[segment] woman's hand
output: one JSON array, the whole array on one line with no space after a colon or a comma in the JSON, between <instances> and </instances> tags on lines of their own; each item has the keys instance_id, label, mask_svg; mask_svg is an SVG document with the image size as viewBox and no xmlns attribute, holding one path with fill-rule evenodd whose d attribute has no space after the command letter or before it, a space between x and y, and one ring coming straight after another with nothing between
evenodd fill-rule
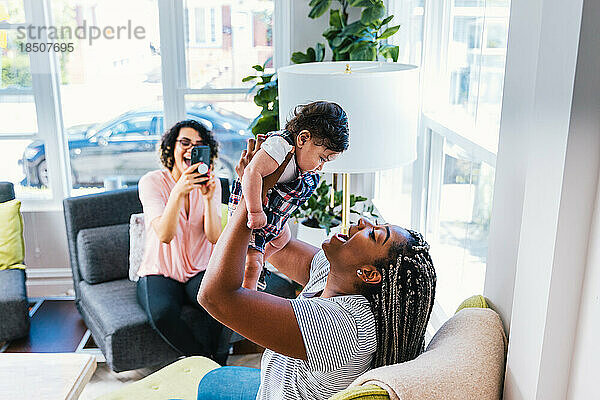
<instances>
[{"instance_id":1,"label":"woman's hand","mask_svg":"<svg viewBox=\"0 0 600 400\"><path fill-rule=\"evenodd\" d=\"M197 172L197 168L202 163L197 163L192 165L185 170L178 180L173 190L174 193L180 196L184 196L190 193L193 189L200 188L208 179L207 177L203 176Z\"/></svg>"},{"instance_id":2,"label":"woman's hand","mask_svg":"<svg viewBox=\"0 0 600 400\"><path fill-rule=\"evenodd\" d=\"M203 181L199 188L202 195L206 200L212 199L214 195L216 186L216 178L214 173L212 165L208 173L208 176L202 177Z\"/></svg>"},{"instance_id":3,"label":"woman's hand","mask_svg":"<svg viewBox=\"0 0 600 400\"><path fill-rule=\"evenodd\" d=\"M241 181L243 174L246 167L250 162L253 157L260 148L262 144L266 139L266 135L258 134L256 139L252 138L248 140L247 149L243 151L240 159L235 169L236 173Z\"/></svg>"}]
</instances>

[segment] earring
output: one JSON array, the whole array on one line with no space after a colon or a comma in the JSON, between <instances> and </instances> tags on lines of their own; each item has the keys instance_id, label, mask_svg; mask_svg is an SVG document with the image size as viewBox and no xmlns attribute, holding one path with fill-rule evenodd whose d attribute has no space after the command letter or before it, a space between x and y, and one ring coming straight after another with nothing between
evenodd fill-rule
<instances>
[{"instance_id":1,"label":"earring","mask_svg":"<svg viewBox=\"0 0 600 400\"><path fill-rule=\"evenodd\" d=\"M356 272L358 276L361 276L363 273L364 272L360 269L359 268Z\"/></svg>"}]
</instances>

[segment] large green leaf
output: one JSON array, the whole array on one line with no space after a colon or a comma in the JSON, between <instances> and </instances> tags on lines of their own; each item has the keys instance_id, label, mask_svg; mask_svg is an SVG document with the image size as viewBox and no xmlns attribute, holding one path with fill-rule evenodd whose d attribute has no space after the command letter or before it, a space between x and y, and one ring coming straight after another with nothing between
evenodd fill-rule
<instances>
[{"instance_id":1,"label":"large green leaf","mask_svg":"<svg viewBox=\"0 0 600 400\"><path fill-rule=\"evenodd\" d=\"M306 63L310 62L314 62L316 59L316 53L314 49L312 48L308 48L306 53L299 52L295 52L292 54L291 61L296 64Z\"/></svg>"},{"instance_id":2,"label":"large green leaf","mask_svg":"<svg viewBox=\"0 0 600 400\"><path fill-rule=\"evenodd\" d=\"M252 129L253 134L257 135L258 134L265 134L269 132L274 131L279 129L278 124L278 118L268 117L269 118L261 117Z\"/></svg>"},{"instance_id":3,"label":"large green leaf","mask_svg":"<svg viewBox=\"0 0 600 400\"><path fill-rule=\"evenodd\" d=\"M379 48L379 53L387 59L391 59L395 62L397 62L399 54L399 47L397 46L389 45L385 44L381 44Z\"/></svg>"},{"instance_id":4,"label":"large green leaf","mask_svg":"<svg viewBox=\"0 0 600 400\"><path fill-rule=\"evenodd\" d=\"M377 37L377 39L382 40L392 36L400 29L400 25L396 25L396 26L389 27L389 28L385 30L382 34Z\"/></svg>"},{"instance_id":5,"label":"large green leaf","mask_svg":"<svg viewBox=\"0 0 600 400\"><path fill-rule=\"evenodd\" d=\"M309 18L315 19L321 16L329 9L331 2L331 0L312 0L309 4L312 8L310 12L309 13Z\"/></svg>"},{"instance_id":6,"label":"large green leaf","mask_svg":"<svg viewBox=\"0 0 600 400\"><path fill-rule=\"evenodd\" d=\"M329 40L333 40L341 31L342 30L334 27L330 27L326 30L325 30L322 36Z\"/></svg>"},{"instance_id":7,"label":"large green leaf","mask_svg":"<svg viewBox=\"0 0 600 400\"><path fill-rule=\"evenodd\" d=\"M357 21L348 25L343 29L341 34L345 36L352 35L359 35L361 31L365 30L366 29L365 25L363 25L361 21Z\"/></svg>"},{"instance_id":8,"label":"large green leaf","mask_svg":"<svg viewBox=\"0 0 600 400\"><path fill-rule=\"evenodd\" d=\"M370 7L364 9L361 14L361 21L364 25L368 25L373 23L379 20L384 16L385 12L385 8L382 3L377 5Z\"/></svg>"},{"instance_id":9,"label":"large green leaf","mask_svg":"<svg viewBox=\"0 0 600 400\"><path fill-rule=\"evenodd\" d=\"M341 29L343 25L341 14L339 9L332 9L331 11L330 9L330 14L329 25L333 27Z\"/></svg>"},{"instance_id":10,"label":"large green leaf","mask_svg":"<svg viewBox=\"0 0 600 400\"><path fill-rule=\"evenodd\" d=\"M391 16L386 17L381 23L382 26L387 24L388 23L393 19L394 15L389 15Z\"/></svg>"},{"instance_id":11,"label":"large green leaf","mask_svg":"<svg viewBox=\"0 0 600 400\"><path fill-rule=\"evenodd\" d=\"M355 46L350 52L350 60L355 61L375 61L377 56L377 49L375 43L367 42L363 42L360 44Z\"/></svg>"}]
</instances>

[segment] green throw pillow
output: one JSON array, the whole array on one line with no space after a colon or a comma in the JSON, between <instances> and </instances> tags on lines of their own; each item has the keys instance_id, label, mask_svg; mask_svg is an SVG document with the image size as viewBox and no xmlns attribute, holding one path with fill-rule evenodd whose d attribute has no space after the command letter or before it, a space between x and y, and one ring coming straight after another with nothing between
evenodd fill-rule
<instances>
[{"instance_id":1,"label":"green throw pillow","mask_svg":"<svg viewBox=\"0 0 600 400\"><path fill-rule=\"evenodd\" d=\"M461 303L455 313L456 313L463 309L464 308L490 308L487 303L486 298L481 295L475 295L468 298Z\"/></svg>"},{"instance_id":2,"label":"green throw pillow","mask_svg":"<svg viewBox=\"0 0 600 400\"><path fill-rule=\"evenodd\" d=\"M328 400L389 400L390 398L386 390L376 385L369 384L371 385L366 385L354 387L349 388L335 394Z\"/></svg>"},{"instance_id":3,"label":"green throw pillow","mask_svg":"<svg viewBox=\"0 0 600 400\"><path fill-rule=\"evenodd\" d=\"M0 220L2 223L0 226L0 270L15 268L25 269L25 265L23 265L24 257L23 222L20 212L21 202L15 199L6 202L0 203Z\"/></svg>"}]
</instances>

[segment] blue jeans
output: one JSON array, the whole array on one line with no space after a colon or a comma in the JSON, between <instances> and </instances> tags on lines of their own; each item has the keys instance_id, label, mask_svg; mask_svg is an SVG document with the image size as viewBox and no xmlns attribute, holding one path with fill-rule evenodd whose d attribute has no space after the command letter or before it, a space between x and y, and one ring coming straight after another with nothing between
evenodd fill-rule
<instances>
[{"instance_id":1,"label":"blue jeans","mask_svg":"<svg viewBox=\"0 0 600 400\"><path fill-rule=\"evenodd\" d=\"M255 368L232 366L226 366L211 371L206 374L199 383L197 400L255 400L260 386L260 370Z\"/></svg>"}]
</instances>

